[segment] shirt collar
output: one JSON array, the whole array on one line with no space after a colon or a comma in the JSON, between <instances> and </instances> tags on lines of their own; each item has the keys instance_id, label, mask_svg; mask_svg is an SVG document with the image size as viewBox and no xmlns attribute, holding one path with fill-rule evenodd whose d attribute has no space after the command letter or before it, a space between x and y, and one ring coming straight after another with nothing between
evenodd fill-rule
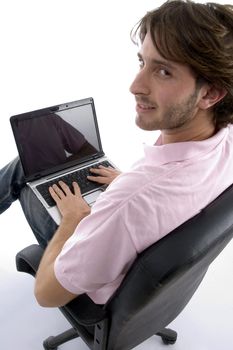
<instances>
[{"instance_id":1,"label":"shirt collar","mask_svg":"<svg viewBox=\"0 0 233 350\"><path fill-rule=\"evenodd\" d=\"M160 165L172 162L176 162L194 159L200 156L201 154L210 152L212 150L222 143L227 136L230 130L230 126L222 129L213 136L205 140L201 141L193 141L172 143L163 145L161 143L161 134L153 146L148 145L144 145L145 159L147 163L155 165Z\"/></svg>"}]
</instances>

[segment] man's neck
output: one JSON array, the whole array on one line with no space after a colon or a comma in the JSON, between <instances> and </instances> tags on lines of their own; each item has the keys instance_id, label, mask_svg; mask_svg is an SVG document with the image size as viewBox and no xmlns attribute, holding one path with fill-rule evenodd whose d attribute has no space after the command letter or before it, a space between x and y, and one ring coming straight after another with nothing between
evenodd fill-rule
<instances>
[{"instance_id":1,"label":"man's neck","mask_svg":"<svg viewBox=\"0 0 233 350\"><path fill-rule=\"evenodd\" d=\"M174 143L178 142L197 141L201 141L207 139L211 137L215 134L216 131L215 126L212 121L212 119L207 118L203 116L202 115L202 119L197 117L188 124L180 128L169 130L161 130L161 136L162 144Z\"/></svg>"}]
</instances>

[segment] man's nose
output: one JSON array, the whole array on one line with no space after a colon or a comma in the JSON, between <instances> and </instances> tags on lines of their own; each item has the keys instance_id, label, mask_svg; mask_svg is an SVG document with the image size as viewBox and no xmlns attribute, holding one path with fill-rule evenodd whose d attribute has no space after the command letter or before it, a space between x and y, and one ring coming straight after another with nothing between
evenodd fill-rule
<instances>
[{"instance_id":1,"label":"man's nose","mask_svg":"<svg viewBox=\"0 0 233 350\"><path fill-rule=\"evenodd\" d=\"M148 77L148 73L147 73L143 70L141 70L136 76L130 87L130 92L134 95L142 94L143 95L149 95L150 93L150 78Z\"/></svg>"}]
</instances>

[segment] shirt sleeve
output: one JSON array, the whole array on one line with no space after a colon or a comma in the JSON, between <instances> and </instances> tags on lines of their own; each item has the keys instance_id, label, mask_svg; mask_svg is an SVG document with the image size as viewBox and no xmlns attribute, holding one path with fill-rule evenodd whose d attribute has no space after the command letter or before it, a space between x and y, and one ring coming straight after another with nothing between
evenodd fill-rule
<instances>
[{"instance_id":1,"label":"shirt sleeve","mask_svg":"<svg viewBox=\"0 0 233 350\"><path fill-rule=\"evenodd\" d=\"M98 200L91 215L82 220L74 233L66 243L56 260L54 268L56 277L63 287L74 294L91 293L107 285L115 287L119 284L136 257L137 253L133 242L125 224L124 213L124 206L119 207L116 203L106 200L103 195L102 200Z\"/></svg>"}]
</instances>

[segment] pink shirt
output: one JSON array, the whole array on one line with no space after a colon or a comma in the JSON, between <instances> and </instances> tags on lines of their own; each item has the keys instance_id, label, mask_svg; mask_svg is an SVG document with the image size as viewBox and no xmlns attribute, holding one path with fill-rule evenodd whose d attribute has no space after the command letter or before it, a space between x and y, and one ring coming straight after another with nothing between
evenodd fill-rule
<instances>
[{"instance_id":1,"label":"pink shirt","mask_svg":"<svg viewBox=\"0 0 233 350\"><path fill-rule=\"evenodd\" d=\"M63 287L74 294L87 293L95 303L104 304L118 287L137 255L139 253L196 214L216 197L233 182L233 126L228 126L209 139L202 141L188 142L160 145L160 137L154 146L145 146L145 157L136 163L131 170L120 175L98 199L93 207L90 215L81 221L74 233L65 244L55 263L55 273L56 277Z\"/></svg>"}]
</instances>

